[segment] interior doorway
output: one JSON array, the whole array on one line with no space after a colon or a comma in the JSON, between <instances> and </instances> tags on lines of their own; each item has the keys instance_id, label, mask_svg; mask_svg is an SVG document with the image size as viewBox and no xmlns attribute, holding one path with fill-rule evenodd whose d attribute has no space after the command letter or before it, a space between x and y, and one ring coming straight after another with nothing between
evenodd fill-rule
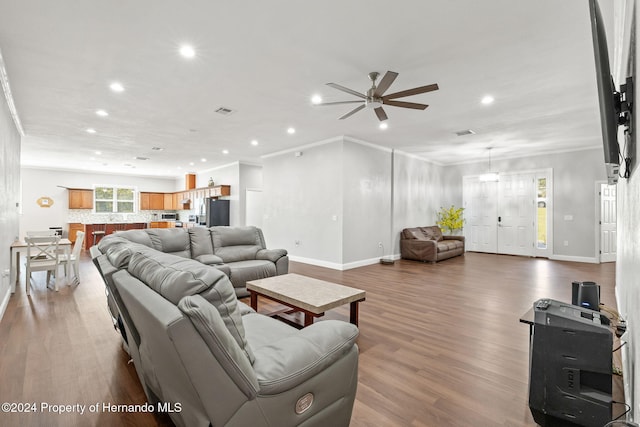
<instances>
[{"instance_id":1,"label":"interior doorway","mask_svg":"<svg viewBox=\"0 0 640 427\"><path fill-rule=\"evenodd\" d=\"M261 189L251 189L247 188L245 194L246 209L245 210L245 225L252 225L262 229L263 216L264 216L263 194Z\"/></svg>"},{"instance_id":2,"label":"interior doorway","mask_svg":"<svg viewBox=\"0 0 640 427\"><path fill-rule=\"evenodd\" d=\"M599 183L598 194L599 192L599 231L600 249L599 247L600 262L612 262L616 261L617 251L617 196L616 192L617 188L615 185L609 185L605 183Z\"/></svg>"},{"instance_id":3,"label":"interior doorway","mask_svg":"<svg viewBox=\"0 0 640 427\"><path fill-rule=\"evenodd\" d=\"M468 251L472 251L527 256L538 256L549 257L551 253L551 228L552 209L551 184L552 172L550 169L512 173L500 173L498 181L482 181L479 176L463 176L463 202L465 221L464 232Z\"/></svg>"}]
</instances>

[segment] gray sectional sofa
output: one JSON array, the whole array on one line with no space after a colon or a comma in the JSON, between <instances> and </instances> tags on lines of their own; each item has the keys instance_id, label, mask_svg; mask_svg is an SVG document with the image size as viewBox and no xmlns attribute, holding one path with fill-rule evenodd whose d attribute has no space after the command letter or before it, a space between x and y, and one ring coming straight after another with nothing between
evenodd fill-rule
<instances>
[{"instance_id":1,"label":"gray sectional sofa","mask_svg":"<svg viewBox=\"0 0 640 427\"><path fill-rule=\"evenodd\" d=\"M202 261L215 260L211 255L232 262L225 251L199 254L192 259L173 233L151 232L146 234L125 232L110 236L91 249L92 258L107 286L110 307L122 331L125 344L150 404L181 409L168 414L177 426L349 426L357 386L358 366L357 327L346 322L327 319L300 330L272 318L259 314L237 299L237 289L222 269Z\"/></svg>"},{"instance_id":2,"label":"gray sectional sofa","mask_svg":"<svg viewBox=\"0 0 640 427\"><path fill-rule=\"evenodd\" d=\"M105 254L114 243L121 239L147 246L162 252L193 259L201 263L214 266L224 272L230 278L237 296L241 298L249 295L245 285L247 281L280 275L288 272L288 260L287 251L283 249L267 249L261 229L252 226L240 227L230 227L221 226L208 228L202 227L186 228L129 230L106 236L98 244L99 251Z\"/></svg>"}]
</instances>

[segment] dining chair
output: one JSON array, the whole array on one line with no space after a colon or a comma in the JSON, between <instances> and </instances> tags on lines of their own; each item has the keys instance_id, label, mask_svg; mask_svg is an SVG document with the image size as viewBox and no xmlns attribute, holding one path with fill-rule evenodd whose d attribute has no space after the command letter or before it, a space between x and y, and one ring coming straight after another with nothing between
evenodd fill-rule
<instances>
[{"instance_id":1,"label":"dining chair","mask_svg":"<svg viewBox=\"0 0 640 427\"><path fill-rule=\"evenodd\" d=\"M59 264L64 265L65 276L69 281L69 264L72 268L74 273L74 278L73 283L80 283L79 271L80 253L83 245L85 234L83 231L78 231L76 234L76 239L72 250L70 254L65 253L59 255Z\"/></svg>"},{"instance_id":2,"label":"dining chair","mask_svg":"<svg viewBox=\"0 0 640 427\"><path fill-rule=\"evenodd\" d=\"M26 294L30 296L31 276L32 272L37 271L47 271L47 288L52 274L55 279L59 264L59 256L58 247L60 236L56 235L51 236L44 236L26 237L25 241L27 244L27 256L25 265L26 269Z\"/></svg>"}]
</instances>

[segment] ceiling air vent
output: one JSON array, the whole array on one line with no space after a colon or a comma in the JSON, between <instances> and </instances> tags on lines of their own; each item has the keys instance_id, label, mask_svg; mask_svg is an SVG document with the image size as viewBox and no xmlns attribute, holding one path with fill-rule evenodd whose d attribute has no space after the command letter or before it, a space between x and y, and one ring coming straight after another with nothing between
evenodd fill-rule
<instances>
[{"instance_id":1,"label":"ceiling air vent","mask_svg":"<svg viewBox=\"0 0 640 427\"><path fill-rule=\"evenodd\" d=\"M148 157L136 156L135 159L138 160L149 160L149 158Z\"/></svg>"},{"instance_id":2,"label":"ceiling air vent","mask_svg":"<svg viewBox=\"0 0 640 427\"><path fill-rule=\"evenodd\" d=\"M459 136L472 135L476 133L472 130L470 129L466 129L464 130L463 130L455 132L456 135Z\"/></svg>"},{"instance_id":3,"label":"ceiling air vent","mask_svg":"<svg viewBox=\"0 0 640 427\"><path fill-rule=\"evenodd\" d=\"M222 115L229 115L235 112L234 111L234 110L224 107L219 107L215 112Z\"/></svg>"}]
</instances>

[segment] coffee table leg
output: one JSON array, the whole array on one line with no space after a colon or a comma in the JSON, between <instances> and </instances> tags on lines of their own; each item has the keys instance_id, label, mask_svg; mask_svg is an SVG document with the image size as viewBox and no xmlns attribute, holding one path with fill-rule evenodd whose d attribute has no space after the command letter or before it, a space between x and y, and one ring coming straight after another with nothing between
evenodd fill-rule
<instances>
[{"instance_id":1,"label":"coffee table leg","mask_svg":"<svg viewBox=\"0 0 640 427\"><path fill-rule=\"evenodd\" d=\"M304 314L304 327L311 326L309 325L313 324L314 318L312 315L306 312Z\"/></svg>"},{"instance_id":2,"label":"coffee table leg","mask_svg":"<svg viewBox=\"0 0 640 427\"><path fill-rule=\"evenodd\" d=\"M250 307L257 311L257 306L258 296L256 292L250 291Z\"/></svg>"},{"instance_id":3,"label":"coffee table leg","mask_svg":"<svg viewBox=\"0 0 640 427\"><path fill-rule=\"evenodd\" d=\"M350 305L350 323L354 324L354 325L358 326L358 314L359 302L357 301L355 302L351 302Z\"/></svg>"}]
</instances>

